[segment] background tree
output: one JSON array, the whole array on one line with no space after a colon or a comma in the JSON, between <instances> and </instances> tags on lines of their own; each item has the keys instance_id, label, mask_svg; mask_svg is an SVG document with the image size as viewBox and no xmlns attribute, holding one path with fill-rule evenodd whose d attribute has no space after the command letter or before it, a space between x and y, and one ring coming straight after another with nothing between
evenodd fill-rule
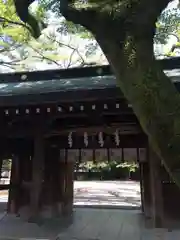
<instances>
[{"instance_id":1,"label":"background tree","mask_svg":"<svg viewBox=\"0 0 180 240\"><path fill-rule=\"evenodd\" d=\"M70 35L64 34L66 26L62 24L60 32L60 26L56 24L57 21L50 24L47 24L49 20L49 15L42 5L39 4L31 7L31 10L38 20L44 23L45 29L41 32L41 36L37 39L33 38L31 28L20 20L16 13L13 0L6 1L0 1L0 54L1 58L0 65L1 72L14 71L34 70L46 68L67 68L75 66L81 66L94 65L98 61L93 43L89 40L86 44L79 43L79 35L76 36L76 41ZM105 59L103 54L98 54L99 61L104 61ZM93 61L95 57L97 61Z\"/></svg>"},{"instance_id":2,"label":"background tree","mask_svg":"<svg viewBox=\"0 0 180 240\"><path fill-rule=\"evenodd\" d=\"M167 44L169 39L174 39L173 43L163 52L160 53L160 55L169 56L175 56L179 53L175 50L179 47L180 37L180 11L177 7L175 8L167 9L162 12L156 24L156 33L154 37L154 40L155 44L163 44L163 45Z\"/></svg>"},{"instance_id":3,"label":"background tree","mask_svg":"<svg viewBox=\"0 0 180 240\"><path fill-rule=\"evenodd\" d=\"M6 1L0 0L0 45L1 67L3 66L4 67L16 70L19 70L19 67L21 67L24 65L22 63L28 58L27 54L25 54L24 50L25 46L32 38L32 31L30 27L26 24L21 21L20 20L16 13L16 12L13 0L8 0ZM39 21L41 21L40 19L44 19L45 15L43 10L41 6L38 6L34 12L34 13Z\"/></svg>"}]
</instances>

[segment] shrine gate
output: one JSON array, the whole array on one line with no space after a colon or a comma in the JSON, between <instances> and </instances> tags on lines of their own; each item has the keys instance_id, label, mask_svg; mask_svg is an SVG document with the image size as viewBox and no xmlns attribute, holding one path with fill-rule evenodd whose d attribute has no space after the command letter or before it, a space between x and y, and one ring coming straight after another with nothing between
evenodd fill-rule
<instances>
[{"instance_id":1,"label":"shrine gate","mask_svg":"<svg viewBox=\"0 0 180 240\"><path fill-rule=\"evenodd\" d=\"M145 216L152 218L155 225L160 226L164 217L180 217L180 210L176 210L180 200L180 192L171 181L155 153L150 148L147 137L143 132L136 117L133 112L131 106L124 97L119 88L116 87L116 81L110 70L109 66L100 66L96 67L89 67L81 69L53 70L34 72L0 74L0 139L1 143L0 154L0 168L4 159L12 159L12 167L10 184L6 186L0 185L1 189L9 188L8 212L27 217L27 219L46 218L72 215L73 209L73 184L74 162L73 155L69 153L74 149L88 149L135 148L137 152L137 159L140 167L142 210ZM165 72L175 84L180 91L180 59L176 58L159 61Z\"/></svg>"}]
</instances>

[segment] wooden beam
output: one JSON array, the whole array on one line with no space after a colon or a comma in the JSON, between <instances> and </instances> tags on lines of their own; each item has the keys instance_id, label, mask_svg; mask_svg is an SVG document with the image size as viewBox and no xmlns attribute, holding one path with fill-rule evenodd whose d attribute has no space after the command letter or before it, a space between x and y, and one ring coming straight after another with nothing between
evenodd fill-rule
<instances>
[{"instance_id":1,"label":"wooden beam","mask_svg":"<svg viewBox=\"0 0 180 240\"><path fill-rule=\"evenodd\" d=\"M45 128L45 125L43 131L44 132L44 136L47 138L52 136L61 135L65 135L70 131L75 132L79 135L85 131L89 131L87 132L91 133L99 131L104 131L108 133L113 133L111 132L118 128L121 135L122 134L127 134L125 135L132 134L143 134L142 130L138 124L134 122L125 123L127 122L119 123L115 123L111 122L110 124L106 124L104 121L103 125L101 124L98 125L94 123L94 125L87 125L81 126L77 124L73 126L65 126L62 124L60 128L56 128L54 129L47 124ZM0 133L1 138L12 138L28 138L33 137L33 133L35 128L35 124L31 124L34 126L25 126L21 127L15 126L8 127L6 126L2 126L2 129ZM42 127L43 123L39 122L39 126ZM36 124L36 128L38 128L38 124L37 126Z\"/></svg>"},{"instance_id":2,"label":"wooden beam","mask_svg":"<svg viewBox=\"0 0 180 240\"><path fill-rule=\"evenodd\" d=\"M75 133L72 133L72 146L70 147L68 143L68 135L59 136L55 136L47 140L50 141L54 144L58 145L60 149L70 149L68 148L75 149L85 148L90 149L95 149L100 148L99 142L98 139L98 134L94 135L89 135L88 140L88 146L85 146L84 140L83 139L83 135L80 136ZM127 135L120 135L120 143L118 147L115 142L114 140L113 142L113 137L111 133L111 135L105 134L103 133L104 146L102 147L107 148L118 148L116 149L123 148L135 148L137 147L142 148L146 147L147 143L147 137L143 134L135 135L137 134Z\"/></svg>"},{"instance_id":3,"label":"wooden beam","mask_svg":"<svg viewBox=\"0 0 180 240\"><path fill-rule=\"evenodd\" d=\"M58 130L51 131L51 132L46 134L45 137L47 137L55 135L67 135L70 131L79 135L83 134L85 132L92 135L93 134L97 134L97 132L104 132L108 134L112 134L116 129L119 129L120 134L127 134L125 135L132 134L141 134L143 133L139 126L138 126L135 124L115 124L111 123L111 125L106 125L106 124L99 126L93 126L79 127L81 126L68 127L64 129L58 131Z\"/></svg>"},{"instance_id":4,"label":"wooden beam","mask_svg":"<svg viewBox=\"0 0 180 240\"><path fill-rule=\"evenodd\" d=\"M8 190L12 188L14 186L11 184L0 184L0 190Z\"/></svg>"}]
</instances>

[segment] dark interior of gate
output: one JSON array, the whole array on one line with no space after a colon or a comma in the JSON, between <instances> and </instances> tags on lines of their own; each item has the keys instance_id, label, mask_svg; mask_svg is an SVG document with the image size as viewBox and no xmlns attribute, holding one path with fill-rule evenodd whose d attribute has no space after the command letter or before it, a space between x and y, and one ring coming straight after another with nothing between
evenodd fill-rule
<instances>
[{"instance_id":1,"label":"dark interior of gate","mask_svg":"<svg viewBox=\"0 0 180 240\"><path fill-rule=\"evenodd\" d=\"M10 184L0 184L1 190L9 189L9 195L7 211L31 219L39 217L65 216L73 214L73 181L76 176L77 162L83 162L83 151L89 152L92 161L97 161L97 153L103 149L106 153L107 161L112 161L112 149L120 154L123 163L125 149L135 149L140 172L140 178L142 209L145 216L152 219L156 226L162 225L163 219L174 217L180 217L180 211L178 205L180 198L180 192L168 177L158 158L149 146L147 137L143 132L132 109L116 85L115 79L108 66L79 69L59 70L38 72L7 74L0 75L0 131L1 147L0 151L1 159L0 163L2 169L2 161L6 159L12 159ZM180 89L179 80L180 76L179 59L160 61L166 74L175 82L177 88Z\"/></svg>"}]
</instances>

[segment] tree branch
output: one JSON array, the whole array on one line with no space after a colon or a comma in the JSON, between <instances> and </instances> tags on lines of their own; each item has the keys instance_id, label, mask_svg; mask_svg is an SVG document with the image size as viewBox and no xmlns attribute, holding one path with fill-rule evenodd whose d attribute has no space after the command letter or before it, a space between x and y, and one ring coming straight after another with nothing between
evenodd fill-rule
<instances>
[{"instance_id":1,"label":"tree branch","mask_svg":"<svg viewBox=\"0 0 180 240\"><path fill-rule=\"evenodd\" d=\"M85 61L83 57L77 48L74 47L69 44L67 44L60 42L54 38L53 39L47 35L45 35L48 39L54 42L55 42L61 46L62 46L66 47L72 50L74 51L72 52L76 52L79 57L80 58L82 63L85 63Z\"/></svg>"},{"instance_id":2,"label":"tree branch","mask_svg":"<svg viewBox=\"0 0 180 240\"><path fill-rule=\"evenodd\" d=\"M13 21L8 19L4 17L0 17L0 22L6 22L10 24L17 25L21 26L25 28L29 31L32 32L31 28L26 24L21 22Z\"/></svg>"},{"instance_id":3,"label":"tree branch","mask_svg":"<svg viewBox=\"0 0 180 240\"><path fill-rule=\"evenodd\" d=\"M22 21L30 26L29 31L30 29L31 34L36 38L38 38L40 36L41 32L40 26L39 22L40 23L34 16L30 14L28 10L29 6L35 0L13 0L16 10L17 14Z\"/></svg>"},{"instance_id":4,"label":"tree branch","mask_svg":"<svg viewBox=\"0 0 180 240\"><path fill-rule=\"evenodd\" d=\"M79 10L74 8L70 6L68 6L68 0L62 0L61 2L61 6L60 10L62 15L67 19L65 20L71 21L76 24L79 24L83 26L89 30L93 32L93 28L96 24L96 19L97 13L95 10L91 9L90 10L86 9L81 9ZM93 18L93 22L92 20Z\"/></svg>"},{"instance_id":5,"label":"tree branch","mask_svg":"<svg viewBox=\"0 0 180 240\"><path fill-rule=\"evenodd\" d=\"M93 33L94 35L102 33L102 34L107 33L106 36L108 38L113 35L117 40L122 41L124 32L134 31L134 35L142 36L146 37L148 35L154 35L155 29L155 24L159 16L164 9L171 0L151 0L153 1L146 0L130 1L132 0L122 1L118 7L117 3L112 1L112 8L107 9L100 11L99 6L92 8L93 7L78 9L68 5L68 0L62 0L62 5L60 9L62 14L67 20L71 21L76 24L79 24L83 26Z\"/></svg>"},{"instance_id":6,"label":"tree branch","mask_svg":"<svg viewBox=\"0 0 180 240\"><path fill-rule=\"evenodd\" d=\"M30 45L27 45L38 54L40 55L43 60L47 60L52 62L59 66L61 65L56 61L50 58L45 56L35 48Z\"/></svg>"},{"instance_id":7,"label":"tree branch","mask_svg":"<svg viewBox=\"0 0 180 240\"><path fill-rule=\"evenodd\" d=\"M5 67L7 67L11 69L16 70L16 68L12 65L8 65L10 64L3 63L2 65Z\"/></svg>"},{"instance_id":8,"label":"tree branch","mask_svg":"<svg viewBox=\"0 0 180 240\"><path fill-rule=\"evenodd\" d=\"M172 36L176 38L177 42L180 42L180 37L174 33L170 33L169 36Z\"/></svg>"},{"instance_id":9,"label":"tree branch","mask_svg":"<svg viewBox=\"0 0 180 240\"><path fill-rule=\"evenodd\" d=\"M73 50L70 56L68 65L67 66L68 69L71 65L73 56L75 52L75 50Z\"/></svg>"},{"instance_id":10,"label":"tree branch","mask_svg":"<svg viewBox=\"0 0 180 240\"><path fill-rule=\"evenodd\" d=\"M16 70L16 67L14 66L19 66L21 61L23 60L15 60L14 60L10 62L4 61L1 60L0 62L0 66L4 66L9 68L12 69ZM24 60L26 59L22 59Z\"/></svg>"},{"instance_id":11,"label":"tree branch","mask_svg":"<svg viewBox=\"0 0 180 240\"><path fill-rule=\"evenodd\" d=\"M180 42L178 46L178 44L175 44L172 46L170 51L173 52L177 49L180 49Z\"/></svg>"}]
</instances>

